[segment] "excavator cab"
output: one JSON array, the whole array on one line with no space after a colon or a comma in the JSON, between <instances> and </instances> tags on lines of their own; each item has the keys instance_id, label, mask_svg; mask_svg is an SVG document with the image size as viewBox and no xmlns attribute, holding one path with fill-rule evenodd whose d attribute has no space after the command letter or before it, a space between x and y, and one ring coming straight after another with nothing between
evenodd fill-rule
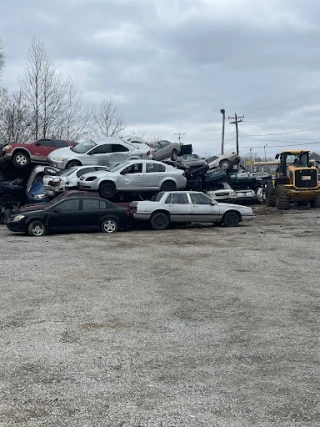
<instances>
[{"instance_id":1,"label":"excavator cab","mask_svg":"<svg viewBox=\"0 0 320 427\"><path fill-rule=\"evenodd\" d=\"M310 152L307 150L294 150L290 151L285 151L277 154L275 158L280 161L277 170L276 177L269 183L266 189L266 206L276 206L279 210L288 209L291 202L298 202L298 204L304 204L309 202L311 207L320 207L320 186L318 180L318 170L313 165L310 160Z\"/></svg>"}]
</instances>

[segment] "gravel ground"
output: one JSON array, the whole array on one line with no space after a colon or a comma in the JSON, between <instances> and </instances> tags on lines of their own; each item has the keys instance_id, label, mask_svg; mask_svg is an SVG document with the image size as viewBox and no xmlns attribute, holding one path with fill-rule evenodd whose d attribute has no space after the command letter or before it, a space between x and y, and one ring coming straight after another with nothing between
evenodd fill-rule
<instances>
[{"instance_id":1,"label":"gravel ground","mask_svg":"<svg viewBox=\"0 0 320 427\"><path fill-rule=\"evenodd\" d=\"M253 223L233 229L214 227L178 228L162 232L139 230L111 235L93 234L58 235L35 238L10 233L4 226L0 226L1 279L0 342L0 425L29 427L170 426L205 426L224 427L257 426L304 427L320 425L319 391L319 316L320 312L318 272L320 267L319 211L304 208L283 213L270 209L260 209Z\"/></svg>"}]
</instances>

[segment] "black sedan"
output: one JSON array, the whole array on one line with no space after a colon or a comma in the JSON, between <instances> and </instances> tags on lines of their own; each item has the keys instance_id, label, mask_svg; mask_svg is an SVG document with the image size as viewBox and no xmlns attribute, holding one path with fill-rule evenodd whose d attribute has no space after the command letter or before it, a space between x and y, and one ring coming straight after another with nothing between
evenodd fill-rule
<instances>
[{"instance_id":1,"label":"black sedan","mask_svg":"<svg viewBox=\"0 0 320 427\"><path fill-rule=\"evenodd\" d=\"M42 236L48 233L59 232L68 232L97 231L99 230L106 233L111 233L115 232L119 229L127 229L130 225L130 218L129 213L126 209L119 207L107 200L96 197L68 197L67 199L63 199L54 204L50 204L42 210L27 212L20 212L9 216L6 221L6 226L10 231L27 233L32 236Z\"/></svg>"}]
</instances>

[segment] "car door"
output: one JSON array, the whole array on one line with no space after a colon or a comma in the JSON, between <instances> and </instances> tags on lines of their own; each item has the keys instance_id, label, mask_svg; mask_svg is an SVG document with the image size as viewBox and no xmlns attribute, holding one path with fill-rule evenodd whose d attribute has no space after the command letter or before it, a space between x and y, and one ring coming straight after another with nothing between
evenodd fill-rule
<instances>
[{"instance_id":1,"label":"car door","mask_svg":"<svg viewBox=\"0 0 320 427\"><path fill-rule=\"evenodd\" d=\"M129 158L131 154L131 150L126 146L120 143L114 144L116 143L114 143L109 145L111 145L111 152L109 156L109 165L113 166L112 165L123 162Z\"/></svg>"},{"instance_id":2,"label":"car door","mask_svg":"<svg viewBox=\"0 0 320 427\"><path fill-rule=\"evenodd\" d=\"M49 229L55 230L68 231L72 231L81 228L81 221L79 209L80 209L79 199L75 198L71 198L68 200L63 200L58 204L53 206L48 212L48 225Z\"/></svg>"},{"instance_id":3,"label":"car door","mask_svg":"<svg viewBox=\"0 0 320 427\"><path fill-rule=\"evenodd\" d=\"M156 190L160 189L161 184L166 174L166 166L163 164L153 162L149 162L145 164L146 170L145 176L144 179L144 185L145 189L152 190Z\"/></svg>"},{"instance_id":4,"label":"car door","mask_svg":"<svg viewBox=\"0 0 320 427\"><path fill-rule=\"evenodd\" d=\"M87 152L84 156L84 161L82 161L83 164L88 165L109 165L109 158L111 153L112 145L113 144L109 144L105 143L107 144L101 144L96 146Z\"/></svg>"},{"instance_id":5,"label":"car door","mask_svg":"<svg viewBox=\"0 0 320 427\"><path fill-rule=\"evenodd\" d=\"M34 149L32 155L33 160L41 161L46 160L46 159L49 154L57 148L54 145L54 141L49 139L43 139L34 143Z\"/></svg>"},{"instance_id":6,"label":"car door","mask_svg":"<svg viewBox=\"0 0 320 427\"><path fill-rule=\"evenodd\" d=\"M174 192L170 193L165 202L166 205L169 209L172 222L191 222L193 219L192 209L187 193L182 193Z\"/></svg>"},{"instance_id":7,"label":"car door","mask_svg":"<svg viewBox=\"0 0 320 427\"><path fill-rule=\"evenodd\" d=\"M136 161L138 162L133 163L126 167L120 172L120 176L117 182L117 189L124 191L144 191L144 179L145 175L143 162Z\"/></svg>"},{"instance_id":8,"label":"car door","mask_svg":"<svg viewBox=\"0 0 320 427\"><path fill-rule=\"evenodd\" d=\"M100 229L100 224L99 219L101 215L100 210L100 200L91 198L82 198L80 203L79 220L78 225L79 223L79 228L86 229Z\"/></svg>"},{"instance_id":9,"label":"car door","mask_svg":"<svg viewBox=\"0 0 320 427\"><path fill-rule=\"evenodd\" d=\"M203 193L190 193L189 195L191 200L191 204L193 221L198 222L217 222L221 220L221 216L220 213L219 208L216 202L215 202Z\"/></svg>"}]
</instances>

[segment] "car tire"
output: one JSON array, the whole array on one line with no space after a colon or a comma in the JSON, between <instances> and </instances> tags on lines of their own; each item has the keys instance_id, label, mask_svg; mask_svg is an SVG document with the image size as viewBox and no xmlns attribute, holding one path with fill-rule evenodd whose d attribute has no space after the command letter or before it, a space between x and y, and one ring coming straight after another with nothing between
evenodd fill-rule
<instances>
[{"instance_id":1,"label":"car tire","mask_svg":"<svg viewBox=\"0 0 320 427\"><path fill-rule=\"evenodd\" d=\"M238 226L239 222L240 222L240 218L237 212L231 211L225 214L223 218L223 222L226 228L227 227L234 227Z\"/></svg>"},{"instance_id":2,"label":"car tire","mask_svg":"<svg viewBox=\"0 0 320 427\"><path fill-rule=\"evenodd\" d=\"M176 161L178 157L178 151L175 149L173 149L171 159L174 161Z\"/></svg>"},{"instance_id":3,"label":"car tire","mask_svg":"<svg viewBox=\"0 0 320 427\"><path fill-rule=\"evenodd\" d=\"M46 229L45 225L42 221L38 220L33 220L28 226L28 233L30 236L39 237L44 236L46 233Z\"/></svg>"},{"instance_id":4,"label":"car tire","mask_svg":"<svg viewBox=\"0 0 320 427\"><path fill-rule=\"evenodd\" d=\"M77 160L72 160L68 162L66 166L66 170L67 169L74 167L82 166L81 162Z\"/></svg>"},{"instance_id":5,"label":"car tire","mask_svg":"<svg viewBox=\"0 0 320 427\"><path fill-rule=\"evenodd\" d=\"M176 185L174 181L168 181L170 180L163 182L163 184L161 186L160 191L164 192L169 191L175 191L176 189Z\"/></svg>"},{"instance_id":6,"label":"car tire","mask_svg":"<svg viewBox=\"0 0 320 427\"><path fill-rule=\"evenodd\" d=\"M23 151L17 151L19 152L15 152L12 157L12 162L15 167L19 168L23 168L27 167L30 163L30 155Z\"/></svg>"},{"instance_id":7,"label":"car tire","mask_svg":"<svg viewBox=\"0 0 320 427\"><path fill-rule=\"evenodd\" d=\"M107 218L102 222L101 227L101 231L104 233L113 233L117 231L118 231L119 227L118 221L116 219L112 218Z\"/></svg>"},{"instance_id":8,"label":"car tire","mask_svg":"<svg viewBox=\"0 0 320 427\"><path fill-rule=\"evenodd\" d=\"M104 198L108 200L112 199L115 195L117 191L116 188L115 184L110 182L103 182L100 184L99 191L99 195L103 198Z\"/></svg>"},{"instance_id":9,"label":"car tire","mask_svg":"<svg viewBox=\"0 0 320 427\"><path fill-rule=\"evenodd\" d=\"M152 228L155 230L164 230L168 228L170 221L168 214L167 214L163 212L157 212L153 214L150 221L151 223Z\"/></svg>"},{"instance_id":10,"label":"car tire","mask_svg":"<svg viewBox=\"0 0 320 427\"><path fill-rule=\"evenodd\" d=\"M225 159L223 161L222 159L219 163L219 167L222 169L226 170L230 169L231 165L231 162L229 160Z\"/></svg>"}]
</instances>

